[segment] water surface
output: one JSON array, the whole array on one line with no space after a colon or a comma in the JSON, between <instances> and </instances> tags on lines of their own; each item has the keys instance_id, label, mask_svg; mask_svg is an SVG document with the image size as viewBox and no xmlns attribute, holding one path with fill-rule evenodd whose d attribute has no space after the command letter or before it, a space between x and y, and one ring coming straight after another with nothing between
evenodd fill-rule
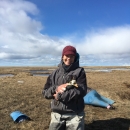
<instances>
[{"instance_id":1,"label":"water surface","mask_svg":"<svg viewBox=\"0 0 130 130\"><path fill-rule=\"evenodd\" d=\"M11 74L0 74L0 77L13 77L15 75Z\"/></svg>"}]
</instances>

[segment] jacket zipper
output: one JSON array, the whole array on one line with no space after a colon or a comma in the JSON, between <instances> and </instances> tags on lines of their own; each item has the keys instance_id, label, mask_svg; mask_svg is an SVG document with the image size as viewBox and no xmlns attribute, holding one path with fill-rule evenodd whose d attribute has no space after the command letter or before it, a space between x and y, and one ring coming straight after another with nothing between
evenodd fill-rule
<instances>
[{"instance_id":1,"label":"jacket zipper","mask_svg":"<svg viewBox=\"0 0 130 130\"><path fill-rule=\"evenodd\" d=\"M62 111L66 109L64 104L62 102ZM66 84L66 80L65 77L66 73L63 74L63 79L65 82Z\"/></svg>"}]
</instances>

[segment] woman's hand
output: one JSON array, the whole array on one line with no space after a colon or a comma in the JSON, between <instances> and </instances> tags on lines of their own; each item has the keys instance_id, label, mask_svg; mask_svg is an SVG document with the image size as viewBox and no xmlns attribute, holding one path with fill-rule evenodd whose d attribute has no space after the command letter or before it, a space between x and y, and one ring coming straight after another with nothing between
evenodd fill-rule
<instances>
[{"instance_id":1,"label":"woman's hand","mask_svg":"<svg viewBox=\"0 0 130 130\"><path fill-rule=\"evenodd\" d=\"M53 95L56 100L58 100L57 96L58 92L56 91L57 92Z\"/></svg>"},{"instance_id":2,"label":"woman's hand","mask_svg":"<svg viewBox=\"0 0 130 130\"><path fill-rule=\"evenodd\" d=\"M58 86L56 90L58 93L63 93L66 89L67 84L63 84L59 86Z\"/></svg>"}]
</instances>

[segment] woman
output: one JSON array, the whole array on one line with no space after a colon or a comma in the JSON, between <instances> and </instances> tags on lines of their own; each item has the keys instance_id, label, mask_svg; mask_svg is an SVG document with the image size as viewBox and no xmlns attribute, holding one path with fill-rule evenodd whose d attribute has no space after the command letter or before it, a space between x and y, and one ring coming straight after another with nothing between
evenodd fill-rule
<instances>
[{"instance_id":1,"label":"woman","mask_svg":"<svg viewBox=\"0 0 130 130\"><path fill-rule=\"evenodd\" d=\"M77 52L75 47L71 46L67 46L63 49L62 54L62 59L57 69L54 71L52 73L48 78L45 85L43 90L43 94L46 99L52 99L51 106L51 111L52 109L51 116L51 120L49 128L51 130L84 130L84 115L85 117L84 109L85 105L84 104L84 100L83 98L86 94L87 90L86 75L84 69L81 67L79 67L79 56Z\"/></svg>"}]
</instances>

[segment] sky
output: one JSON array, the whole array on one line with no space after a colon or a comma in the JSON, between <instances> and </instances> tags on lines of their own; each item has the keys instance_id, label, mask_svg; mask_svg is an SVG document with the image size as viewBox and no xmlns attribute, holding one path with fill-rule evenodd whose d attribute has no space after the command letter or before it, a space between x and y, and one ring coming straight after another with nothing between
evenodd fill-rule
<instances>
[{"instance_id":1,"label":"sky","mask_svg":"<svg viewBox=\"0 0 130 130\"><path fill-rule=\"evenodd\" d=\"M130 66L130 0L0 0L0 66L56 66L60 63L62 51L65 46L70 45L75 46L80 56L80 66Z\"/></svg>"}]
</instances>

